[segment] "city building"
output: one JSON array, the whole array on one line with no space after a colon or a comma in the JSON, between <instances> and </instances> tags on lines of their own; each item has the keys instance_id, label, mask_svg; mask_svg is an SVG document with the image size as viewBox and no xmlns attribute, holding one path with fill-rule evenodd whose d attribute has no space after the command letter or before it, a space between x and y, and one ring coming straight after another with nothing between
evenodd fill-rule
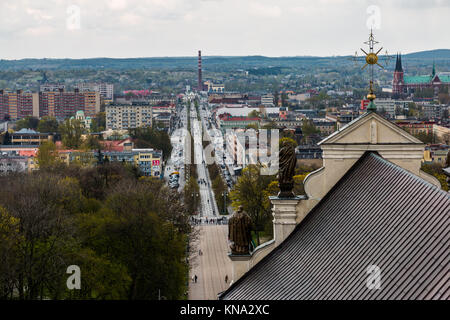
<instances>
[{"instance_id":1,"label":"city building","mask_svg":"<svg viewBox=\"0 0 450 320\"><path fill-rule=\"evenodd\" d=\"M437 75L435 66L434 62L432 71L430 75L410 76L404 76L404 72L402 66L401 55L397 55L396 65L394 73L394 76L392 88L393 93L398 95L414 93L419 89L424 89L433 88L435 94L439 92L439 89L443 86L450 86L450 75L443 75L445 74Z\"/></svg>"},{"instance_id":2,"label":"city building","mask_svg":"<svg viewBox=\"0 0 450 320\"><path fill-rule=\"evenodd\" d=\"M296 155L297 159L322 159L322 149L317 145L299 145L296 149Z\"/></svg>"},{"instance_id":3,"label":"city building","mask_svg":"<svg viewBox=\"0 0 450 320\"><path fill-rule=\"evenodd\" d=\"M315 118L314 120L313 118L313 123L316 128L319 129L322 136L327 136L333 133L336 129L336 122L329 121L325 119Z\"/></svg>"},{"instance_id":4,"label":"city building","mask_svg":"<svg viewBox=\"0 0 450 320\"><path fill-rule=\"evenodd\" d=\"M408 132L413 135L422 134L430 135L433 134L433 128L435 123L432 121L425 121L412 120L408 121L397 121L395 124Z\"/></svg>"},{"instance_id":5,"label":"city building","mask_svg":"<svg viewBox=\"0 0 450 320\"><path fill-rule=\"evenodd\" d=\"M148 176L158 177L163 173L162 166L162 152L157 150L151 149L133 149L133 152L136 153L135 160L135 164L139 166L140 170L143 175Z\"/></svg>"},{"instance_id":6,"label":"city building","mask_svg":"<svg viewBox=\"0 0 450 320\"><path fill-rule=\"evenodd\" d=\"M438 164L444 167L446 166L447 158L449 151L450 146L445 144L431 144L433 145L428 145L425 147L423 161L426 164Z\"/></svg>"},{"instance_id":7,"label":"city building","mask_svg":"<svg viewBox=\"0 0 450 320\"><path fill-rule=\"evenodd\" d=\"M75 117L71 117L71 119L75 119L79 121L83 126L85 129L90 130L92 123L92 118L88 116L87 118L82 110L76 112Z\"/></svg>"},{"instance_id":8,"label":"city building","mask_svg":"<svg viewBox=\"0 0 450 320\"><path fill-rule=\"evenodd\" d=\"M270 94L265 94L261 96L261 103L263 106L270 107L274 107L274 98L273 94L272 94L268 93Z\"/></svg>"},{"instance_id":9,"label":"city building","mask_svg":"<svg viewBox=\"0 0 450 320\"><path fill-rule=\"evenodd\" d=\"M47 133L41 133L34 131L36 130L26 129L24 128L20 130L11 134L11 144L14 145L27 145L25 146L34 145L39 145L44 142L49 141L53 139L53 136Z\"/></svg>"},{"instance_id":10,"label":"city building","mask_svg":"<svg viewBox=\"0 0 450 320\"><path fill-rule=\"evenodd\" d=\"M147 103L132 102L127 104L113 104L105 106L106 118L106 129L119 130L125 130L135 128L148 126L152 126L152 121L153 117L152 110L152 106Z\"/></svg>"},{"instance_id":11,"label":"city building","mask_svg":"<svg viewBox=\"0 0 450 320\"><path fill-rule=\"evenodd\" d=\"M18 90L13 93L0 90L0 116L3 120L6 116L13 120L20 119L29 116L37 117L50 116L62 119L75 115L76 112L81 110L88 116L93 116L100 111L100 97L99 93L93 92L80 92L76 90L73 92L65 92L63 88L60 88L59 91L44 91L37 93L25 92Z\"/></svg>"},{"instance_id":12,"label":"city building","mask_svg":"<svg viewBox=\"0 0 450 320\"><path fill-rule=\"evenodd\" d=\"M222 130L222 132L225 132L225 130L230 129L242 128L243 129L247 128L247 126L252 125L258 125L261 120L259 117L234 117L227 113L219 115L217 120L218 122L218 128Z\"/></svg>"},{"instance_id":13,"label":"city building","mask_svg":"<svg viewBox=\"0 0 450 320\"><path fill-rule=\"evenodd\" d=\"M359 112L356 111L342 110L337 117L337 130L339 130L348 124L359 116Z\"/></svg>"},{"instance_id":14,"label":"city building","mask_svg":"<svg viewBox=\"0 0 450 320\"><path fill-rule=\"evenodd\" d=\"M252 130L251 132L244 129L235 129L233 130L227 130L225 136L226 149L231 158L235 167L238 166L244 168L250 164L256 164L258 160L258 152L259 148L258 139L258 135L256 131ZM260 147L266 147L265 145Z\"/></svg>"},{"instance_id":15,"label":"city building","mask_svg":"<svg viewBox=\"0 0 450 320\"><path fill-rule=\"evenodd\" d=\"M83 111L85 115L92 117L100 112L100 96L99 92L80 92L77 88L72 92L67 92L62 89L59 91L48 91L39 93L39 117L48 116L54 117L58 119L64 119L75 115L77 111Z\"/></svg>"},{"instance_id":16,"label":"city building","mask_svg":"<svg viewBox=\"0 0 450 320\"><path fill-rule=\"evenodd\" d=\"M61 90L65 91L66 87L64 84L58 84L46 83L41 85L40 86L40 92L58 92Z\"/></svg>"},{"instance_id":17,"label":"city building","mask_svg":"<svg viewBox=\"0 0 450 320\"><path fill-rule=\"evenodd\" d=\"M28 157L20 156L5 156L1 155L0 158L0 175L11 174L9 173L17 172L21 173L22 172L28 172L29 161Z\"/></svg>"},{"instance_id":18,"label":"city building","mask_svg":"<svg viewBox=\"0 0 450 320\"><path fill-rule=\"evenodd\" d=\"M101 97L107 102L113 102L114 98L114 86L113 84L103 83L80 83L75 86L75 88L79 89L80 92L99 92Z\"/></svg>"},{"instance_id":19,"label":"city building","mask_svg":"<svg viewBox=\"0 0 450 320\"><path fill-rule=\"evenodd\" d=\"M449 108L445 105L433 104L421 104L422 112L424 117L430 120L434 120L443 119L443 121L445 111Z\"/></svg>"},{"instance_id":20,"label":"city building","mask_svg":"<svg viewBox=\"0 0 450 320\"><path fill-rule=\"evenodd\" d=\"M18 90L14 92L7 92L3 90L0 90L0 119L4 119L15 120L23 118L28 116L32 116L39 117L39 96L37 93L25 92Z\"/></svg>"},{"instance_id":21,"label":"city building","mask_svg":"<svg viewBox=\"0 0 450 320\"><path fill-rule=\"evenodd\" d=\"M32 157L36 157L39 150L39 145L0 145L0 154L5 156L8 155L19 156Z\"/></svg>"},{"instance_id":22,"label":"city building","mask_svg":"<svg viewBox=\"0 0 450 320\"><path fill-rule=\"evenodd\" d=\"M204 88L205 86L209 94L210 93L221 93L225 92L225 88L224 84L214 84L214 83L210 81L206 81L205 83L204 81Z\"/></svg>"}]
</instances>

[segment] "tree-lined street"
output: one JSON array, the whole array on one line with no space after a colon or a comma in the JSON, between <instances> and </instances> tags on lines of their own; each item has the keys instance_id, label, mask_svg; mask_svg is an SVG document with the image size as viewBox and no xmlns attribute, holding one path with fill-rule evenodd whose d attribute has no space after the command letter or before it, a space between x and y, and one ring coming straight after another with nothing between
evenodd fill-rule
<instances>
[{"instance_id":1,"label":"tree-lined street","mask_svg":"<svg viewBox=\"0 0 450 320\"><path fill-rule=\"evenodd\" d=\"M199 214L197 218L201 219L202 223L196 227L199 231L199 237L194 245L199 249L191 263L189 294L189 299L194 300L210 300L217 299L217 294L223 291L229 286L229 281L225 284L225 277L230 278L231 272L231 262L228 257L228 229L227 225L216 225L215 223L220 217L212 188L212 184L208 173L206 156L202 144L205 117L201 117L202 122L198 121L198 117L196 108L191 108L190 117L192 128L192 133L194 140L194 152L199 184L200 202ZM197 281L191 281L197 275Z\"/></svg>"}]
</instances>

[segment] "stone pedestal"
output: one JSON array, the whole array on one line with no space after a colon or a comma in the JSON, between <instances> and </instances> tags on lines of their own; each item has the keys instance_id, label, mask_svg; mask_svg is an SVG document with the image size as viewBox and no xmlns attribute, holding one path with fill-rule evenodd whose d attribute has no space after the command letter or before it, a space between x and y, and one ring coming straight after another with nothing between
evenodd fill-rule
<instances>
[{"instance_id":1,"label":"stone pedestal","mask_svg":"<svg viewBox=\"0 0 450 320\"><path fill-rule=\"evenodd\" d=\"M280 198L275 196L270 198L273 205L273 214L274 218L273 222L274 234L274 239L259 246L250 255L240 255L230 254L228 255L232 263L232 281L235 282L250 269L284 240L294 229L297 223L296 222L297 215L296 210L297 204L302 200L307 198L304 196L300 196L289 198Z\"/></svg>"},{"instance_id":2,"label":"stone pedestal","mask_svg":"<svg viewBox=\"0 0 450 320\"><path fill-rule=\"evenodd\" d=\"M293 231L296 225L296 219L297 215L296 211L296 207L299 202L304 197L282 198L272 196L270 199L273 206L272 210L274 218L273 222L274 234L275 246L277 246L286 239L289 234Z\"/></svg>"},{"instance_id":3,"label":"stone pedestal","mask_svg":"<svg viewBox=\"0 0 450 320\"><path fill-rule=\"evenodd\" d=\"M237 255L229 254L229 257L232 262L232 277L231 279L233 283L236 281L244 274L250 269L250 262L252 258L252 255Z\"/></svg>"}]
</instances>

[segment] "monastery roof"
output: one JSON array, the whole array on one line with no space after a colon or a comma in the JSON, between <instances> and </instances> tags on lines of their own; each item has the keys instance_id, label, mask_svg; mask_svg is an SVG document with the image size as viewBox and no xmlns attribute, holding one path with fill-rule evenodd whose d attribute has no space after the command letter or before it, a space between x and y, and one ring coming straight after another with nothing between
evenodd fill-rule
<instances>
[{"instance_id":1,"label":"monastery roof","mask_svg":"<svg viewBox=\"0 0 450 320\"><path fill-rule=\"evenodd\" d=\"M220 295L220 299L244 300L311 299L450 299L450 284L448 276L448 244L450 240L450 195L404 169L384 159L376 153L367 151L297 226L289 237L239 279L226 291ZM370 265L380 267L381 287L377 290L370 290L367 286Z\"/></svg>"}]
</instances>

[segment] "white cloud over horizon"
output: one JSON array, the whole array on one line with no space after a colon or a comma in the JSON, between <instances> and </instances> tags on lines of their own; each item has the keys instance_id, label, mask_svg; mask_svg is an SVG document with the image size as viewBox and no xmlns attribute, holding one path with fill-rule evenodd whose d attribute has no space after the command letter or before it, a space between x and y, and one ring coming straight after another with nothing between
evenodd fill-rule
<instances>
[{"instance_id":1,"label":"white cloud over horizon","mask_svg":"<svg viewBox=\"0 0 450 320\"><path fill-rule=\"evenodd\" d=\"M368 35L366 23L369 16L366 11L371 4L379 7L381 28L375 31L377 38L389 52L411 52L441 48L450 48L450 41L448 17L450 13L450 0L319 0L315 1L303 0L80 0L1 0L0 5L0 59L45 58L139 57L174 56L195 56L198 48L206 55L240 56L244 55L293 56L312 55L323 56L352 54L362 46ZM80 28L67 29L68 15L67 8L77 6L80 10Z\"/></svg>"}]
</instances>

